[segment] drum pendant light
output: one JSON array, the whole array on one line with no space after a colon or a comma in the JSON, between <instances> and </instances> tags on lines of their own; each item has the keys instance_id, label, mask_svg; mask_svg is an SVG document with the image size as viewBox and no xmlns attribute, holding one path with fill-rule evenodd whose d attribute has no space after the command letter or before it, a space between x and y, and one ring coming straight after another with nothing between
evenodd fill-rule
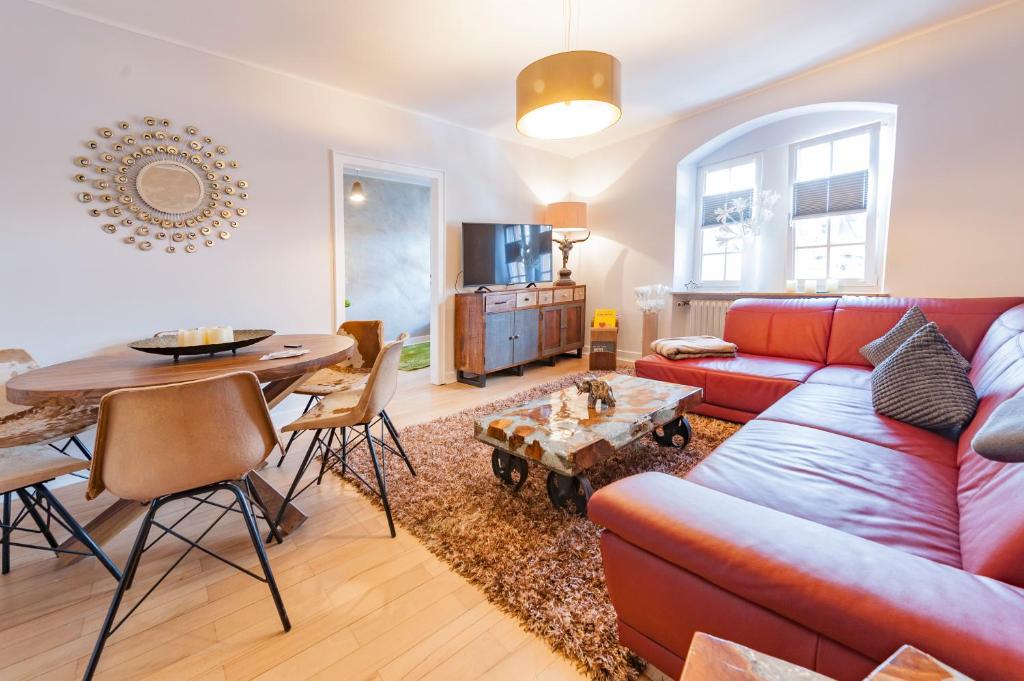
<instances>
[{"instance_id":1,"label":"drum pendant light","mask_svg":"<svg viewBox=\"0 0 1024 681\"><path fill-rule=\"evenodd\" d=\"M526 136L543 139L565 139L593 134L616 123L621 116L621 93L620 62L614 56L602 52L582 50L568 50L571 31L567 29L567 51L550 55L534 62L520 72L516 82L516 124L518 131ZM568 7L569 25L571 30L571 0Z\"/></svg>"}]
</instances>

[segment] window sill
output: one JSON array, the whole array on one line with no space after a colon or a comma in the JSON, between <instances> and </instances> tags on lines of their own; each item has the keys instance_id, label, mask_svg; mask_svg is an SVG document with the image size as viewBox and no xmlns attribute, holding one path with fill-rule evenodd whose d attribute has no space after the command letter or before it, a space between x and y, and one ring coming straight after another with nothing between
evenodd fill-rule
<instances>
[{"instance_id":1,"label":"window sill","mask_svg":"<svg viewBox=\"0 0 1024 681\"><path fill-rule=\"evenodd\" d=\"M776 291L766 291L746 292L734 290L689 290L687 291L673 291L671 296L686 300L729 300L741 298L834 298L846 296L875 297L888 297L889 293L861 291L845 291L825 293L786 292Z\"/></svg>"}]
</instances>

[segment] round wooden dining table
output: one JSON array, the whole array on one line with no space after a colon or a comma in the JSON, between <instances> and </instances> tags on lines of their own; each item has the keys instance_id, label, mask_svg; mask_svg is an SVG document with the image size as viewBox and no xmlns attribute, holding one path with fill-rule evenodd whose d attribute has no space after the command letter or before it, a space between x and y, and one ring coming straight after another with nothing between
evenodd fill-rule
<instances>
[{"instance_id":1,"label":"round wooden dining table","mask_svg":"<svg viewBox=\"0 0 1024 681\"><path fill-rule=\"evenodd\" d=\"M269 408L276 406L318 370L345 360L353 354L355 341L350 337L328 334L301 334L297 335L276 335L232 353L186 357L176 361L170 357L149 354L126 348L103 354L48 366L17 375L6 384L7 399L12 403L32 406L57 401L70 401L83 404L95 404L106 394L116 389L158 386L246 371L254 373L262 384ZM141 515L146 508L137 502L119 499L84 526L95 542L102 545ZM273 517L277 514L283 501L282 495L254 471L249 475ZM282 536L294 531L307 517L293 504L288 504L280 526ZM309 351L299 356L268 360L260 360L263 355L288 349L286 345ZM84 556L65 552L59 559L62 564L75 563ZM60 547L76 551L84 548L72 537Z\"/></svg>"}]
</instances>

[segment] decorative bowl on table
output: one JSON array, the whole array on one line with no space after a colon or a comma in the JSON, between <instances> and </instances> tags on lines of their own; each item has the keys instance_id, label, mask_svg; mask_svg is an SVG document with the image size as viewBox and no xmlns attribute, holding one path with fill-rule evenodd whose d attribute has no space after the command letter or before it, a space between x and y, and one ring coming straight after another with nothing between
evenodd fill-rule
<instances>
[{"instance_id":1,"label":"decorative bowl on table","mask_svg":"<svg viewBox=\"0 0 1024 681\"><path fill-rule=\"evenodd\" d=\"M275 330L263 329L242 329L233 331L234 341L193 345L178 345L178 338L176 333L169 332L158 334L153 337L139 340L128 344L130 348L148 353L171 356L177 361L180 356L209 354L211 356L216 353L230 351L235 354L236 350L259 342L275 334Z\"/></svg>"}]
</instances>

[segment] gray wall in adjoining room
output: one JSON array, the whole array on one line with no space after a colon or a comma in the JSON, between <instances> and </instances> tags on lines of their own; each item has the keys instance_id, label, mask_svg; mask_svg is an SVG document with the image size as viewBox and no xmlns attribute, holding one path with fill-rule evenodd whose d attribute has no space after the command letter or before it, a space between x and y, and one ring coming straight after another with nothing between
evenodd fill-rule
<instances>
[{"instance_id":1,"label":"gray wall in adjoining room","mask_svg":"<svg viewBox=\"0 0 1024 681\"><path fill-rule=\"evenodd\" d=\"M429 261L431 212L431 191L429 186L344 174L344 187L345 219L344 230L346 297L352 303L346 312L346 319L380 319L384 321L384 335L389 341L404 330L411 337L428 335L430 330ZM357 179L361 182L366 198L365 202L358 204L347 200L352 184Z\"/></svg>"}]
</instances>

